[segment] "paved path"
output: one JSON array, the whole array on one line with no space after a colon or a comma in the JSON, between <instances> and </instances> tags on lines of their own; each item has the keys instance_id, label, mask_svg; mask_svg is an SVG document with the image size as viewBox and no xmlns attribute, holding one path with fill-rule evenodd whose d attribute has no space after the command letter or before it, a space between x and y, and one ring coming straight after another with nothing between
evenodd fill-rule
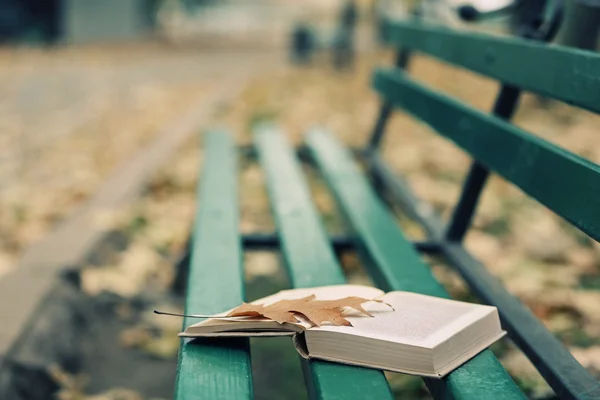
<instances>
[{"instance_id":1,"label":"paved path","mask_svg":"<svg viewBox=\"0 0 600 400\"><path fill-rule=\"evenodd\" d=\"M143 54L138 61L134 59L128 62L111 62L112 65L96 65L85 62L64 63L24 71L14 78L3 82L0 92L0 128L3 132L0 138L0 188L9 185L12 179L19 179L18 175L11 173L24 164L29 166L39 152L52 147L52 143L58 139L73 134L76 130L114 107L115 100L120 100L125 107L135 101L132 95L145 86L162 86L214 80L240 68L239 61L244 55L234 53L214 54L191 51L163 50L153 54Z\"/></svg>"}]
</instances>

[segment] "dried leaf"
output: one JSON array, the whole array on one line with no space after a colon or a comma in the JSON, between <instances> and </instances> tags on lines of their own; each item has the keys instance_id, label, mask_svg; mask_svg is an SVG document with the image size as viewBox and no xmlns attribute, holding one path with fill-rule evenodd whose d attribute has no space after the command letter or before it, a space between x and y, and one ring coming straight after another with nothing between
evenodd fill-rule
<instances>
[{"instance_id":1,"label":"dried leaf","mask_svg":"<svg viewBox=\"0 0 600 400\"><path fill-rule=\"evenodd\" d=\"M390 305L380 300L369 299L352 296L334 300L315 300L314 294L303 298L290 300L282 300L266 306L259 304L244 303L227 314L228 317L248 316L253 317L264 317L282 323L299 323L298 314L314 325L321 326L325 321L337 326L352 326L350 322L342 316L345 308L351 308L366 316L373 317L362 306L362 304L371 301Z\"/></svg>"},{"instance_id":2,"label":"dried leaf","mask_svg":"<svg viewBox=\"0 0 600 400\"><path fill-rule=\"evenodd\" d=\"M587 369L597 374L600 373L600 346L596 345L588 348L572 348L570 349L574 357Z\"/></svg>"}]
</instances>

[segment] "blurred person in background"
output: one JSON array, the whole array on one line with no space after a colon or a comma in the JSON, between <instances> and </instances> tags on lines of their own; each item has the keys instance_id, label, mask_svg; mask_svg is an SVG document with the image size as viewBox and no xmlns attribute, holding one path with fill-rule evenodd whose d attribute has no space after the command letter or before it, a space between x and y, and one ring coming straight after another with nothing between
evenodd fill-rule
<instances>
[{"instance_id":1,"label":"blurred person in background","mask_svg":"<svg viewBox=\"0 0 600 400\"><path fill-rule=\"evenodd\" d=\"M355 33L358 16L358 10L355 1L351 0L347 0L341 10L339 21L339 26L333 40L333 50L334 66L338 69L342 69L352 66L354 59Z\"/></svg>"},{"instance_id":2,"label":"blurred person in background","mask_svg":"<svg viewBox=\"0 0 600 400\"><path fill-rule=\"evenodd\" d=\"M296 64L306 64L310 63L316 49L316 42L313 29L307 21L299 21L295 26L292 33L291 54L292 62Z\"/></svg>"}]
</instances>

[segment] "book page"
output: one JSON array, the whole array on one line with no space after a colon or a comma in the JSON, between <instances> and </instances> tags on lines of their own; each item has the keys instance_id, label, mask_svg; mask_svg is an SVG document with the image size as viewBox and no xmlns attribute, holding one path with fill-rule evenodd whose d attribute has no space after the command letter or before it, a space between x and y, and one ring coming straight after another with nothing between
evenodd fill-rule
<instances>
[{"instance_id":1,"label":"book page","mask_svg":"<svg viewBox=\"0 0 600 400\"><path fill-rule=\"evenodd\" d=\"M310 328L311 331L328 331L345 333L355 335L431 348L442 341L486 314L493 311L493 307L461 302L407 292L391 292L380 298L391 305L395 309L391 312L388 306L376 303L366 303L363 307L373 314L374 318L359 316L353 313L349 313L347 319L352 323L352 327L339 327L328 325Z\"/></svg>"}]
</instances>

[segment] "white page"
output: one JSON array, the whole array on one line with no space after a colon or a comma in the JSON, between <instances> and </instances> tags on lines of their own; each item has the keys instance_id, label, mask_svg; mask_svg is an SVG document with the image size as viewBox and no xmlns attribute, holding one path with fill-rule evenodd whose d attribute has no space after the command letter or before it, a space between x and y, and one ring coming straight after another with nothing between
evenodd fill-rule
<instances>
[{"instance_id":1,"label":"white page","mask_svg":"<svg viewBox=\"0 0 600 400\"><path fill-rule=\"evenodd\" d=\"M347 319L352 323L352 327L326 325L310 328L311 331L327 331L344 333L354 335L430 348L434 347L441 341L454 334L484 314L492 311L493 307L486 306L450 300L407 292L391 292L380 298L393 306L394 311L382 304L374 303L366 303L363 307L373 314L373 318L359 316L354 313L348 315Z\"/></svg>"}]
</instances>

